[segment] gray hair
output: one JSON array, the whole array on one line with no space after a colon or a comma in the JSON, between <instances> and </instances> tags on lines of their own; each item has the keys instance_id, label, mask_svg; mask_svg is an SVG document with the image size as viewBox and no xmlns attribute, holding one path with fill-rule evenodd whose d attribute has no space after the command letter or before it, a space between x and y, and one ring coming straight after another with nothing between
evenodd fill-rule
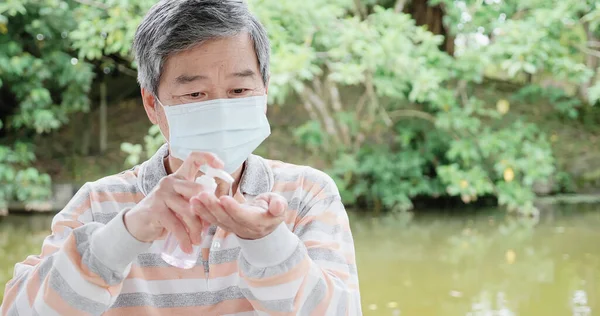
<instances>
[{"instance_id":1,"label":"gray hair","mask_svg":"<svg viewBox=\"0 0 600 316\"><path fill-rule=\"evenodd\" d=\"M171 55L212 39L234 36L243 32L248 32L252 40L263 81L266 87L269 78L270 45L265 29L253 14L252 15L244 1L226 0L160 0L149 11L137 29L134 40L133 47L138 68L138 81L141 87L157 95L164 62Z\"/></svg>"}]
</instances>

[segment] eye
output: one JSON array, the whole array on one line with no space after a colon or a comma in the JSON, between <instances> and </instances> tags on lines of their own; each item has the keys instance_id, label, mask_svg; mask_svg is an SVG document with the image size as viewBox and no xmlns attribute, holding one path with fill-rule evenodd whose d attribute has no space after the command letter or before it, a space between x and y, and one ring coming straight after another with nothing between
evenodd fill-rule
<instances>
[{"instance_id":1,"label":"eye","mask_svg":"<svg viewBox=\"0 0 600 316\"><path fill-rule=\"evenodd\" d=\"M182 95L179 97L183 103L187 103L200 100L203 99L206 94L202 92L192 92L194 93L190 93L183 95Z\"/></svg>"},{"instance_id":2,"label":"eye","mask_svg":"<svg viewBox=\"0 0 600 316\"><path fill-rule=\"evenodd\" d=\"M233 96L243 96L248 94L252 91L251 89L239 88L237 89L235 89L231 90L230 94Z\"/></svg>"}]
</instances>

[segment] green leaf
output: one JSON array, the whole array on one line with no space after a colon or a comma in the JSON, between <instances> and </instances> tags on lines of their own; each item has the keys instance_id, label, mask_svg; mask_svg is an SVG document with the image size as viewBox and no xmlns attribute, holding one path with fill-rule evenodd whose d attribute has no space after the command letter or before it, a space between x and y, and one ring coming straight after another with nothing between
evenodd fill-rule
<instances>
[{"instance_id":1,"label":"green leaf","mask_svg":"<svg viewBox=\"0 0 600 316\"><path fill-rule=\"evenodd\" d=\"M589 88L588 93L588 102L592 105L597 104L600 100L600 82L599 80L596 84Z\"/></svg>"}]
</instances>

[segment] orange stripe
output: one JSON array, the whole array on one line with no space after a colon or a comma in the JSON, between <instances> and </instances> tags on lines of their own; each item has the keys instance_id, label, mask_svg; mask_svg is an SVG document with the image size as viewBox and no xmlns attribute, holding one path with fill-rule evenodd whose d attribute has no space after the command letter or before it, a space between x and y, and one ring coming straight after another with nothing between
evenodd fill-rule
<instances>
[{"instance_id":1,"label":"orange stripe","mask_svg":"<svg viewBox=\"0 0 600 316\"><path fill-rule=\"evenodd\" d=\"M285 213L285 217L284 220L288 226L293 226L298 216L298 211L296 210L292 210L288 209Z\"/></svg>"},{"instance_id":2,"label":"orange stripe","mask_svg":"<svg viewBox=\"0 0 600 316\"><path fill-rule=\"evenodd\" d=\"M321 213L315 216L316 215L310 215L300 218L296 225L297 226L301 225L305 225L313 221L317 221L330 225L334 225L338 224L343 225L343 223L340 223L338 215L334 212L329 211L325 211Z\"/></svg>"},{"instance_id":3,"label":"orange stripe","mask_svg":"<svg viewBox=\"0 0 600 316\"><path fill-rule=\"evenodd\" d=\"M120 180L124 183L129 183L131 182L127 180L133 179L137 179L137 172L139 168L135 168L132 172L132 170L129 170L120 174L115 175L116 178Z\"/></svg>"},{"instance_id":4,"label":"orange stripe","mask_svg":"<svg viewBox=\"0 0 600 316\"><path fill-rule=\"evenodd\" d=\"M302 298L305 290L307 286L307 284L310 279L309 277L304 277L304 279L301 284L295 298L294 307L294 311L299 311L301 307L300 303L302 303L303 302L299 299Z\"/></svg>"},{"instance_id":5,"label":"orange stripe","mask_svg":"<svg viewBox=\"0 0 600 316\"><path fill-rule=\"evenodd\" d=\"M293 166L293 165L280 161L271 160L267 160L267 162L271 168L272 169L285 169Z\"/></svg>"},{"instance_id":6,"label":"orange stripe","mask_svg":"<svg viewBox=\"0 0 600 316\"><path fill-rule=\"evenodd\" d=\"M85 314L80 310L76 309L71 306L66 302L64 300L60 295L60 294L55 291L49 287L48 279L46 279L43 284L44 292L44 296L43 298L46 304L59 314L62 315L80 315Z\"/></svg>"},{"instance_id":7,"label":"orange stripe","mask_svg":"<svg viewBox=\"0 0 600 316\"><path fill-rule=\"evenodd\" d=\"M296 315L295 313L291 312L280 312L269 310L266 309L262 306L260 301L252 301L254 306L256 310L261 311L269 315L270 316L283 316Z\"/></svg>"},{"instance_id":8,"label":"orange stripe","mask_svg":"<svg viewBox=\"0 0 600 316\"><path fill-rule=\"evenodd\" d=\"M243 277L251 287L265 287L278 285L290 282L298 279L306 275L307 271L311 268L310 267L312 261L306 255L305 258L298 264L294 267L288 271L282 274L264 278L257 279L253 278L245 277L241 271L240 272L241 277Z\"/></svg>"},{"instance_id":9,"label":"orange stripe","mask_svg":"<svg viewBox=\"0 0 600 316\"><path fill-rule=\"evenodd\" d=\"M150 281L151 280L169 280L182 279L205 278L204 269L202 266L197 266L190 269L181 269L174 267L142 267L135 265L133 265L130 272L126 278L131 279L136 278Z\"/></svg>"},{"instance_id":10,"label":"orange stripe","mask_svg":"<svg viewBox=\"0 0 600 316\"><path fill-rule=\"evenodd\" d=\"M318 316L325 315L328 307L331 303L332 297L333 297L334 287L333 282L330 276L329 276L325 273L323 273L323 277L326 283L326 292L325 296L316 307L311 314L312 315Z\"/></svg>"},{"instance_id":11,"label":"orange stripe","mask_svg":"<svg viewBox=\"0 0 600 316\"><path fill-rule=\"evenodd\" d=\"M111 309L103 314L105 316L120 316L124 315L131 316L148 316L171 315L175 316L200 315L218 315L229 314L254 311L254 309L250 302L245 299L237 299L233 300L227 300L214 305L206 306L179 307L169 308L158 308L145 306L135 307L130 307Z\"/></svg>"},{"instance_id":12,"label":"orange stripe","mask_svg":"<svg viewBox=\"0 0 600 316\"><path fill-rule=\"evenodd\" d=\"M4 297L2 303L0 313L3 315L7 315L9 307L10 307L16 303L16 298L18 294L19 293L17 283L18 285L19 280L17 279L11 279L6 285L4 293ZM16 282L11 286L9 286L10 282ZM22 279L26 276L21 276Z\"/></svg>"},{"instance_id":13,"label":"orange stripe","mask_svg":"<svg viewBox=\"0 0 600 316\"><path fill-rule=\"evenodd\" d=\"M32 266L36 266L43 260L38 256L31 255L27 257L21 264Z\"/></svg>"},{"instance_id":14,"label":"orange stripe","mask_svg":"<svg viewBox=\"0 0 600 316\"><path fill-rule=\"evenodd\" d=\"M75 207L72 212L65 213L65 215L71 215L71 219L76 221L78 217L83 214L88 210L91 209L91 203L89 198L86 199L80 204Z\"/></svg>"},{"instance_id":15,"label":"orange stripe","mask_svg":"<svg viewBox=\"0 0 600 316\"><path fill-rule=\"evenodd\" d=\"M239 267L238 262L237 260L229 262L215 265L211 265L210 276L211 278L228 276L234 273L238 273L239 271Z\"/></svg>"},{"instance_id":16,"label":"orange stripe","mask_svg":"<svg viewBox=\"0 0 600 316\"><path fill-rule=\"evenodd\" d=\"M39 270L37 267L32 271L30 272L30 276L28 281L27 282L26 286L26 290L30 306L33 306L34 301L40 289L41 280L39 272Z\"/></svg>"},{"instance_id":17,"label":"orange stripe","mask_svg":"<svg viewBox=\"0 0 600 316\"><path fill-rule=\"evenodd\" d=\"M102 202L113 201L119 203L137 203L143 199L144 195L140 192L135 193L125 192L111 192L95 191L91 191L90 194L90 200L97 203Z\"/></svg>"},{"instance_id":18,"label":"orange stripe","mask_svg":"<svg viewBox=\"0 0 600 316\"><path fill-rule=\"evenodd\" d=\"M350 277L349 273L347 273L343 271L340 270L326 269L326 272L330 273L334 275L343 281L346 282ZM325 274L325 271L324 272Z\"/></svg>"},{"instance_id":19,"label":"orange stripe","mask_svg":"<svg viewBox=\"0 0 600 316\"><path fill-rule=\"evenodd\" d=\"M273 187L273 192L293 192L300 188L305 192L310 194L315 198L324 198L324 188L317 184L304 178L300 178L295 181L280 181L275 183Z\"/></svg>"},{"instance_id":20,"label":"orange stripe","mask_svg":"<svg viewBox=\"0 0 600 316\"><path fill-rule=\"evenodd\" d=\"M354 264L356 263L355 256L353 253L347 253L343 254L345 255L346 262L349 264Z\"/></svg>"},{"instance_id":21,"label":"orange stripe","mask_svg":"<svg viewBox=\"0 0 600 316\"><path fill-rule=\"evenodd\" d=\"M336 242L323 242L316 240L308 240L304 241L306 248L322 248L337 251L340 249L340 244Z\"/></svg>"},{"instance_id":22,"label":"orange stripe","mask_svg":"<svg viewBox=\"0 0 600 316\"><path fill-rule=\"evenodd\" d=\"M57 252L60 248L52 244L46 243L45 242L42 246L42 249L40 257L44 258L49 256Z\"/></svg>"},{"instance_id":23,"label":"orange stripe","mask_svg":"<svg viewBox=\"0 0 600 316\"><path fill-rule=\"evenodd\" d=\"M203 266L196 266L190 269L181 269L173 267L141 267L137 265L133 265L127 279L132 279L134 278L146 280L164 280L185 279L206 278ZM234 273L238 273L238 263L236 260L231 262L214 265L211 265L209 275L210 279L228 276Z\"/></svg>"},{"instance_id":24,"label":"orange stripe","mask_svg":"<svg viewBox=\"0 0 600 316\"><path fill-rule=\"evenodd\" d=\"M68 228L74 229L82 226L83 225L81 222L74 220L64 220L60 221L57 221L52 227L52 232L55 234L60 234L64 233L65 229Z\"/></svg>"},{"instance_id":25,"label":"orange stripe","mask_svg":"<svg viewBox=\"0 0 600 316\"><path fill-rule=\"evenodd\" d=\"M65 242L63 246L63 250L68 258L76 268L78 273L86 280L91 283L109 290L109 292L113 292L119 287L111 287L98 275L89 270L87 266L83 264L81 256L77 250L74 236L70 235Z\"/></svg>"}]
</instances>

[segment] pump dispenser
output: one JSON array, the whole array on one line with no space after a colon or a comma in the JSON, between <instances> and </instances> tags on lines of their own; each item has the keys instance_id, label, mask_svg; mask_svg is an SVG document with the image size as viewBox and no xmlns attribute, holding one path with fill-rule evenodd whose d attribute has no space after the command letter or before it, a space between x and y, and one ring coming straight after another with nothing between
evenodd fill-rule
<instances>
[{"instance_id":1,"label":"pump dispenser","mask_svg":"<svg viewBox=\"0 0 600 316\"><path fill-rule=\"evenodd\" d=\"M181 249L178 241L173 233L169 233L165 242L161 256L164 261L173 266L184 269L189 269L195 266L201 251L201 245L194 245L192 253L186 253ZM200 169L204 174L196 179L195 182L201 184L203 187L205 192L216 193L217 184L214 178L219 178L231 185L234 181L233 177L223 170L213 168L207 165L203 165ZM201 237L202 241L204 238L204 228Z\"/></svg>"}]
</instances>

